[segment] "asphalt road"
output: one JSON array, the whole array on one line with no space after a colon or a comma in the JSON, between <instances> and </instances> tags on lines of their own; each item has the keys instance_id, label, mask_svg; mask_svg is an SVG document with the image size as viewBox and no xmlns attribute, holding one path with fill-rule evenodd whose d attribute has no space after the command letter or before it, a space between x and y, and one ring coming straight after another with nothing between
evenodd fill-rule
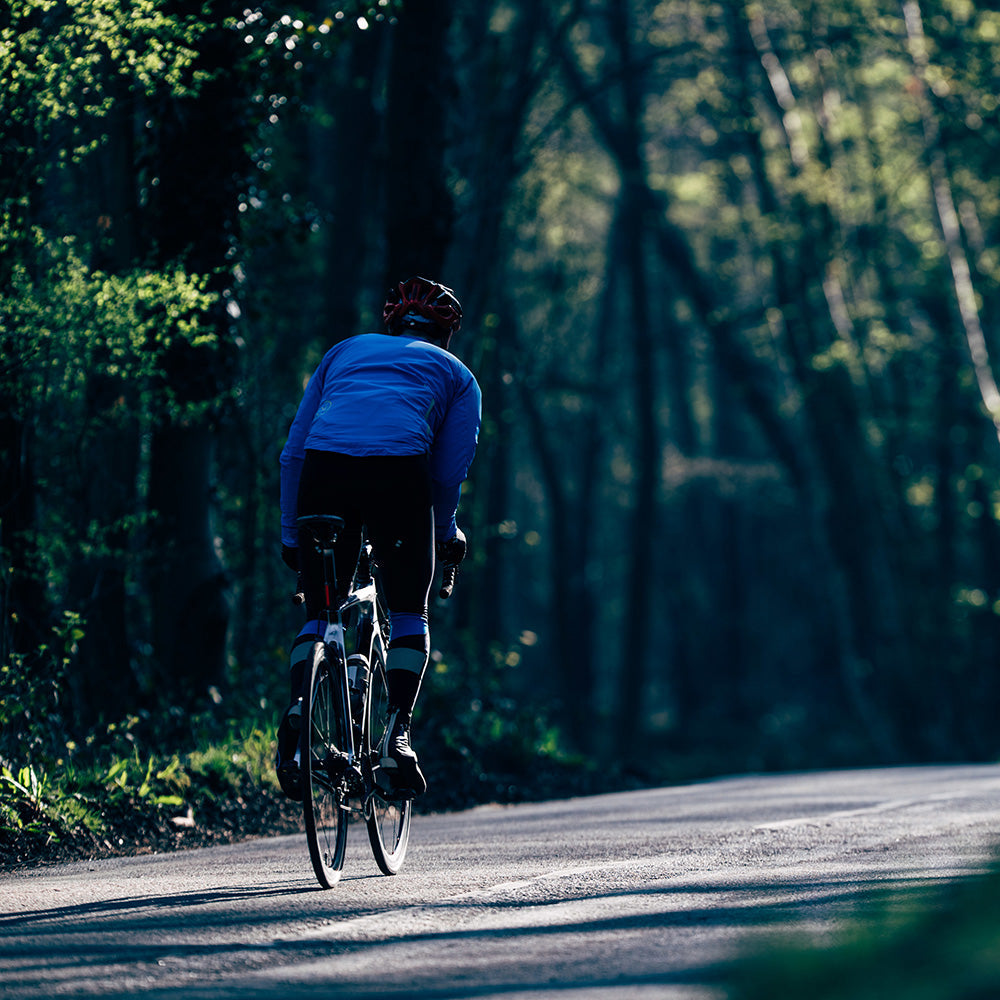
<instances>
[{"instance_id":1,"label":"asphalt road","mask_svg":"<svg viewBox=\"0 0 1000 1000\"><path fill-rule=\"evenodd\" d=\"M950 766L729 778L686 786L516 807L483 807L459 814L416 817L406 866L395 879L377 874L363 827L352 829L344 880L330 892L318 889L300 836L173 854L66 865L0 877L0 997L114 996L210 998L373 996L585 1000L656 997L671 1000L715 1000L724 996L725 963L777 929L792 927L824 935L857 911L872 891L930 887L983 870L1000 838L1000 766Z\"/></svg>"}]
</instances>

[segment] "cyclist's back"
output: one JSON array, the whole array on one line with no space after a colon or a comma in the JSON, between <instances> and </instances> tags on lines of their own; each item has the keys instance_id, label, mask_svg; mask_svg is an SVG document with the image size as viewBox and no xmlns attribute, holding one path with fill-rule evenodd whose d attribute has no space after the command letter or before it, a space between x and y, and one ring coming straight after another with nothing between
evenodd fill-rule
<instances>
[{"instance_id":1,"label":"cyclist's back","mask_svg":"<svg viewBox=\"0 0 1000 1000\"><path fill-rule=\"evenodd\" d=\"M474 454L479 423L480 393L472 373L453 354L419 336L371 334L350 337L329 350L310 380L281 455L282 479L282 542L289 547L296 547L297 491L306 450L311 450L355 456L428 455L435 492L435 511L438 518L457 496L443 496L460 488ZM436 521L443 527L454 527L446 520Z\"/></svg>"},{"instance_id":2,"label":"cyclist's back","mask_svg":"<svg viewBox=\"0 0 1000 1000\"><path fill-rule=\"evenodd\" d=\"M356 455L416 454L429 453L437 432L450 408L466 399L473 416L479 403L472 374L455 356L422 338L371 333L351 337L334 346L325 356L312 381L324 389L313 418L307 426L305 447ZM309 403L312 383L302 403ZM294 423L290 434L294 435L297 429Z\"/></svg>"}]
</instances>

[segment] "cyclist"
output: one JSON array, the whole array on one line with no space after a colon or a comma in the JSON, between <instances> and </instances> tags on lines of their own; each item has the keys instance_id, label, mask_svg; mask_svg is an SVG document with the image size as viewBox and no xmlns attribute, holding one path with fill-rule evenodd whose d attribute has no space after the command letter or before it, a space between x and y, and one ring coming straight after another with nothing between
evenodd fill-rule
<instances>
[{"instance_id":1,"label":"cyclist","mask_svg":"<svg viewBox=\"0 0 1000 1000\"><path fill-rule=\"evenodd\" d=\"M335 514L346 520L334 558L338 584L344 596L354 575L365 527L379 563L392 629L386 660L389 718L379 760L399 794L416 796L427 788L410 741L411 718L429 658L428 598L436 560L456 564L466 556L466 538L455 522L460 492L475 453L481 416L481 392L472 372L447 349L462 320L462 307L451 289L435 281L415 276L390 289L382 311L386 332L352 336L331 347L309 381L282 452L280 493L282 556L288 566L301 573L308 619L290 653L291 703L278 729L277 775L284 793L295 800L302 798L302 782L296 757L303 681L311 649L321 634L319 614L324 605L321 558L310 544L300 544L295 518L315 514Z\"/></svg>"}]
</instances>

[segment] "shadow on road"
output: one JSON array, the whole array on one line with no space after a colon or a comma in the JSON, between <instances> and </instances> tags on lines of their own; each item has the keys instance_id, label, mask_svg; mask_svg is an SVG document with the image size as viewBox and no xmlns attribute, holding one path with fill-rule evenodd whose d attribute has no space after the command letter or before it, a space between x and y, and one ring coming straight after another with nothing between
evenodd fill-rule
<instances>
[{"instance_id":1,"label":"shadow on road","mask_svg":"<svg viewBox=\"0 0 1000 1000\"><path fill-rule=\"evenodd\" d=\"M561 892L546 898L457 898L337 920L325 917L315 930L284 940L279 934L285 914L294 928L302 909L280 905L267 908L268 939L241 943L239 927L262 920L260 911L240 907L245 901L294 899L314 890L306 885L196 891L56 907L0 919L0 967L10 996L40 996L56 982L89 993L85 984L107 979L116 985L97 990L103 997L164 999L182 983L186 1000L240 1000L281 995L286 1000L320 996L387 997L419 995L424 1000L441 1000L522 994L558 996L570 989L637 991L670 985L695 990L682 995L701 996L699 988L713 989L724 973L719 945L733 937L850 912L859 901L901 891L931 892L939 880L917 870L892 877L854 873L826 879L782 877L772 881L722 871L675 884L668 880L619 890ZM117 975L128 976L118 989Z\"/></svg>"}]
</instances>

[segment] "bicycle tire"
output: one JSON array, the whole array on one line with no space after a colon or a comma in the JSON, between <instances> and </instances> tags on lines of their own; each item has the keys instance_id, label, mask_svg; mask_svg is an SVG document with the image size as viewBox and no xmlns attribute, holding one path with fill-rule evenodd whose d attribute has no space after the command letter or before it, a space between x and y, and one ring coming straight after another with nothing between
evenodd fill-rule
<instances>
[{"instance_id":1,"label":"bicycle tire","mask_svg":"<svg viewBox=\"0 0 1000 1000\"><path fill-rule=\"evenodd\" d=\"M388 693L384 660L377 644L373 649L370 667L370 686L363 727L363 747L370 763L373 785L366 805L365 814L370 843L376 863L384 875L394 875L400 870L406 854L409 840L412 800L394 798L387 794L388 786L380 786L378 762L381 744L384 739L388 705Z\"/></svg>"},{"instance_id":2,"label":"bicycle tire","mask_svg":"<svg viewBox=\"0 0 1000 1000\"><path fill-rule=\"evenodd\" d=\"M317 879L323 888L331 888L340 878L345 858L348 827L346 806L347 784L344 751L348 744L344 737L345 721L339 679L331 669L322 643L316 643L313 652L311 674L302 735L301 758L303 765L303 801L305 826L310 856Z\"/></svg>"}]
</instances>

